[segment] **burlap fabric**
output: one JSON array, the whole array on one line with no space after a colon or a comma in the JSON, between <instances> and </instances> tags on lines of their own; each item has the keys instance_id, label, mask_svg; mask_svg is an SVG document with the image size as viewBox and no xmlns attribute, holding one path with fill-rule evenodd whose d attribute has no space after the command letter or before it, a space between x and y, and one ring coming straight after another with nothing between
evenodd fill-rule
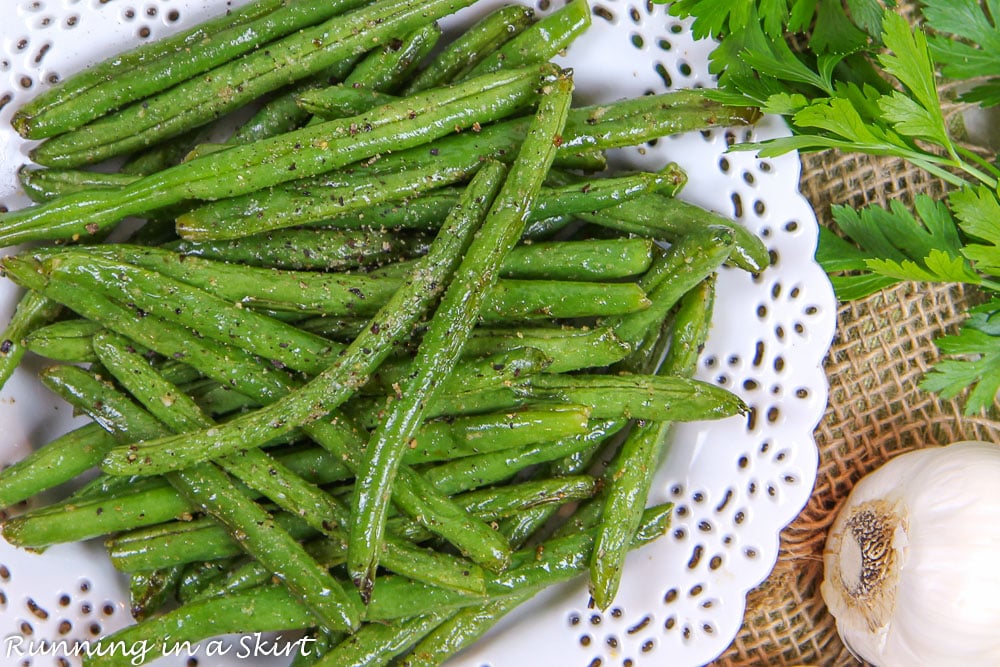
<instances>
[{"instance_id":1,"label":"burlap fabric","mask_svg":"<svg viewBox=\"0 0 1000 667\"><path fill-rule=\"evenodd\" d=\"M780 558L770 578L750 594L743 629L717 665L857 665L840 641L818 590L823 574L821 558L827 530L851 488L860 477L901 451L964 439L1000 439L1000 424L983 417L963 417L961 401L943 401L918 388L919 381L938 355L933 340L957 329L966 307L982 299L976 291L959 287L903 284L857 302L840 306L837 332L825 364L830 383L829 406L816 434L821 459L814 493L798 518L782 532ZM828 152L803 156L802 191L813 204L821 224L831 225L830 204L845 204L858 207L871 203L884 204L893 199L909 201L920 192L939 197L945 192L940 182L899 161Z\"/></svg>"}]
</instances>

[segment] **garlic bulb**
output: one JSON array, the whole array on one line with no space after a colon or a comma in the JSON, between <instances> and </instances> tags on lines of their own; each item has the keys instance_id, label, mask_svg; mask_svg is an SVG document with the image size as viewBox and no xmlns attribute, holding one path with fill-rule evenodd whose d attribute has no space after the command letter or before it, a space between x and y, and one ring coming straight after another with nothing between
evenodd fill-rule
<instances>
[{"instance_id":1,"label":"garlic bulb","mask_svg":"<svg viewBox=\"0 0 1000 667\"><path fill-rule=\"evenodd\" d=\"M859 658L881 667L931 665L935 667L950 665L1000 665L1000 445L972 441L914 451L894 458L861 480L853 489L830 530L824 552L824 581L820 590L845 643Z\"/></svg>"}]
</instances>

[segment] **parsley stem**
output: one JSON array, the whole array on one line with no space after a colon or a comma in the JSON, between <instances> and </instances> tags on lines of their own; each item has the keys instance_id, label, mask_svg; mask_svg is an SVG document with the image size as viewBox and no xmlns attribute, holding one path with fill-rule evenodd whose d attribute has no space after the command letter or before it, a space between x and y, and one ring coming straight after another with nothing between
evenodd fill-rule
<instances>
[{"instance_id":1,"label":"parsley stem","mask_svg":"<svg viewBox=\"0 0 1000 667\"><path fill-rule=\"evenodd\" d=\"M984 168L988 173L981 172L970 164L967 163L963 165L963 170L979 179L982 183L994 189L998 188L998 179L1000 179L1000 170L981 156L969 149L960 146L956 146L958 153L968 161Z\"/></svg>"}]
</instances>

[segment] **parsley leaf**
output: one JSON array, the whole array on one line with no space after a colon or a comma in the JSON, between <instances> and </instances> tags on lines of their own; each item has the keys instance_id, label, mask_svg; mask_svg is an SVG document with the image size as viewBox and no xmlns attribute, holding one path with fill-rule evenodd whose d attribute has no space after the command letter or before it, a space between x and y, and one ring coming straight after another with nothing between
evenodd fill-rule
<instances>
[{"instance_id":1,"label":"parsley leaf","mask_svg":"<svg viewBox=\"0 0 1000 667\"><path fill-rule=\"evenodd\" d=\"M1000 33L995 22L1000 15L1000 2L996 0L986 0L983 4L978 0L924 0L923 14L928 26L938 33L930 38L930 47L935 58L942 66L942 74L953 79L988 79L985 83L980 82L961 96L962 100L990 106L1000 104L1000 60L997 56L1000 51Z\"/></svg>"},{"instance_id":2,"label":"parsley leaf","mask_svg":"<svg viewBox=\"0 0 1000 667\"><path fill-rule=\"evenodd\" d=\"M958 335L941 337L936 342L939 349L943 354L953 355L961 358L938 361L921 382L920 387L928 391L936 392L945 399L953 398L968 388L972 387L964 409L966 414L972 414L992 405L1000 388L1000 301L996 299L971 309L969 318L964 322Z\"/></svg>"},{"instance_id":3,"label":"parsley leaf","mask_svg":"<svg viewBox=\"0 0 1000 667\"><path fill-rule=\"evenodd\" d=\"M867 46L869 38L865 32L857 27L843 11L840 0L820 0L816 14L815 25L810 38L810 46L818 53L839 53L844 54L857 51Z\"/></svg>"},{"instance_id":4,"label":"parsley leaf","mask_svg":"<svg viewBox=\"0 0 1000 667\"><path fill-rule=\"evenodd\" d=\"M955 187L943 202L922 196L907 204L897 200L885 207L868 207L858 211L837 205L832 212L842 235L821 228L816 258L828 273L840 300L857 299L904 280L970 284L997 294L991 310L974 311L958 335L940 340L941 353L957 357L940 361L921 386L950 398L971 387L966 410L973 412L993 403L1000 386L1000 163L997 155L985 156L953 140L940 98L938 62L945 77L970 80L971 90L962 99L1000 105L1000 0L922 0L926 28L893 12L893 0L676 0L667 11L678 16L694 16L696 32L721 40L710 59L720 87L711 96L728 104L748 104L788 119L792 136L733 146L731 150L753 150L764 158L797 151L835 150L901 158Z\"/></svg>"},{"instance_id":5,"label":"parsley leaf","mask_svg":"<svg viewBox=\"0 0 1000 667\"><path fill-rule=\"evenodd\" d=\"M949 202L962 230L970 236L983 242L971 242L964 247L963 253L966 257L975 262L978 269L993 276L1000 276L1000 203L995 192L984 186L974 188L970 187L952 193L949 197Z\"/></svg>"},{"instance_id":6,"label":"parsley leaf","mask_svg":"<svg viewBox=\"0 0 1000 667\"><path fill-rule=\"evenodd\" d=\"M879 104L887 121L904 135L934 142L954 154L954 149L947 130L937 91L934 66L926 38L921 31L913 31L903 16L893 13L887 13L883 21L885 46L892 52L881 54L878 58L884 69L898 80L911 93L911 98L897 91L883 97Z\"/></svg>"},{"instance_id":7,"label":"parsley leaf","mask_svg":"<svg viewBox=\"0 0 1000 667\"><path fill-rule=\"evenodd\" d=\"M982 280L964 254L957 224L946 205L923 194L914 200L915 215L896 199L888 209L872 206L858 211L845 206L833 206L832 213L835 222L849 242L829 232L822 235L817 260L829 273L854 272L833 281L840 298L859 298L900 281L909 280L934 282L980 284Z\"/></svg>"}]
</instances>

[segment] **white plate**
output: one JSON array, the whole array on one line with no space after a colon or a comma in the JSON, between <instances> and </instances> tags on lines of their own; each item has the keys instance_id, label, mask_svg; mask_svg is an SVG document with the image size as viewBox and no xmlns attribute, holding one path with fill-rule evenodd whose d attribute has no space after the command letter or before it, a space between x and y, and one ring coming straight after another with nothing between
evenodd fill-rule
<instances>
[{"instance_id":1,"label":"white plate","mask_svg":"<svg viewBox=\"0 0 1000 667\"><path fill-rule=\"evenodd\" d=\"M631 555L619 599L605 614L590 609L584 583L557 588L524 606L453 663L461 665L700 665L724 651L740 628L747 591L766 578L776 561L779 531L798 513L811 492L818 463L813 431L827 404L827 383L821 365L834 331L836 306L828 280L813 259L818 229L813 211L798 191L800 165L795 154L763 161L748 153L726 154L727 141L768 138L788 132L779 120L767 119L752 129L724 130L671 138L616 155L620 164L656 168L671 159L687 170L690 179L683 198L736 219L765 239L775 264L756 279L735 269L721 271L716 318L697 375L738 392L753 409L753 417L679 426L654 486L653 501L672 500L678 507L671 535ZM46 86L53 73L62 76L148 36L166 35L235 3L188 0L19 0L1 27L0 94L12 97L0 112L0 200L13 207L23 203L13 175L27 148L8 127L15 106ZM88 639L130 623L121 579L110 569L98 545L64 545L39 556L20 552L0 542L0 665L21 665L14 647L18 640ZM591 103L675 87L712 86L706 61L712 44L692 40L686 24L668 17L662 6L612 0L597 0L593 27L562 59L575 70L579 98ZM36 385L31 373L38 360L29 360L0 395L0 464L11 462L71 426L69 411ZM225 656L199 659L201 665L278 665L285 661L260 656L244 660L236 648ZM499 2L488 0L446 22L449 30ZM16 297L7 283L0 285L0 316L9 315ZM50 657L36 657L33 665L58 664ZM158 663L184 665L188 660L171 658Z\"/></svg>"}]
</instances>

